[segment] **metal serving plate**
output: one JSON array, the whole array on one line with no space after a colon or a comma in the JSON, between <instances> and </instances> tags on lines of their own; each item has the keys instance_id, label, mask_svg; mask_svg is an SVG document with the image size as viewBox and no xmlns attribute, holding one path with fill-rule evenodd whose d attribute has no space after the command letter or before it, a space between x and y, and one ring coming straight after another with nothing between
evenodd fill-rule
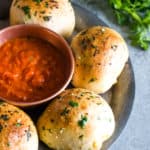
<instances>
[{"instance_id":1,"label":"metal serving plate","mask_svg":"<svg viewBox=\"0 0 150 150\"><path fill-rule=\"evenodd\" d=\"M115 116L116 124L116 128L114 133L112 137L106 142L104 144L102 149L105 150L116 140L125 126L129 117L130 113L132 109L134 99L135 89L135 84L134 75L131 62L130 59L129 60L125 66L125 67L118 80L117 84L116 84L106 93L102 95L108 102L111 106ZM75 10L76 20L76 28L74 33L72 37L78 32L88 27L96 25L100 25L107 26L101 19L96 17L96 15L81 7L76 4L73 4L74 10ZM38 108L33 109L29 110L25 110L32 118L35 122L36 124L36 121L40 113L44 110L45 106L41 106ZM39 146L39 150L49 150L49 149L46 145L41 142L40 142ZM0 28L2 28L8 25L8 21L0 21ZM69 41L71 40L70 38Z\"/></svg>"}]
</instances>

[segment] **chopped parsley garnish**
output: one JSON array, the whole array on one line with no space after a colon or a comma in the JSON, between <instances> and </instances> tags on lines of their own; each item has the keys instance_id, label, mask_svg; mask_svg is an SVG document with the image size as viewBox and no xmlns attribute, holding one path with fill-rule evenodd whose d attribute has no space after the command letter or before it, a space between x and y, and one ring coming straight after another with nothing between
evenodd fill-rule
<instances>
[{"instance_id":1,"label":"chopped parsley garnish","mask_svg":"<svg viewBox=\"0 0 150 150\"><path fill-rule=\"evenodd\" d=\"M28 16L28 18L31 18L30 11L30 7L28 6L24 6L20 8L23 10L24 14Z\"/></svg>"},{"instance_id":2,"label":"chopped parsley garnish","mask_svg":"<svg viewBox=\"0 0 150 150\"><path fill-rule=\"evenodd\" d=\"M96 81L98 79L94 78L92 78L88 81L90 82L88 83Z\"/></svg>"},{"instance_id":3,"label":"chopped parsley garnish","mask_svg":"<svg viewBox=\"0 0 150 150\"><path fill-rule=\"evenodd\" d=\"M91 44L91 47L95 49L99 48L96 46L97 45Z\"/></svg>"},{"instance_id":4,"label":"chopped parsley garnish","mask_svg":"<svg viewBox=\"0 0 150 150\"><path fill-rule=\"evenodd\" d=\"M5 121L9 120L9 118L7 114L2 114L0 117L0 119L3 119Z\"/></svg>"},{"instance_id":5,"label":"chopped parsley garnish","mask_svg":"<svg viewBox=\"0 0 150 150\"><path fill-rule=\"evenodd\" d=\"M8 141L7 146L10 147L10 143Z\"/></svg>"},{"instance_id":6,"label":"chopped parsley garnish","mask_svg":"<svg viewBox=\"0 0 150 150\"><path fill-rule=\"evenodd\" d=\"M83 48L84 51L86 49L88 45L86 44L88 43L85 38L83 39L82 39L80 43Z\"/></svg>"},{"instance_id":7,"label":"chopped parsley garnish","mask_svg":"<svg viewBox=\"0 0 150 150\"><path fill-rule=\"evenodd\" d=\"M81 120L78 121L78 125L82 128L84 128L85 124L86 126L87 120L88 122L87 116L81 116Z\"/></svg>"},{"instance_id":8,"label":"chopped parsley garnish","mask_svg":"<svg viewBox=\"0 0 150 150\"><path fill-rule=\"evenodd\" d=\"M118 46L116 45L111 45L111 50L112 48L115 52L116 51Z\"/></svg>"},{"instance_id":9,"label":"chopped parsley garnish","mask_svg":"<svg viewBox=\"0 0 150 150\"><path fill-rule=\"evenodd\" d=\"M44 11L40 11L41 14L44 14L46 12Z\"/></svg>"},{"instance_id":10,"label":"chopped parsley garnish","mask_svg":"<svg viewBox=\"0 0 150 150\"><path fill-rule=\"evenodd\" d=\"M95 104L100 105L103 103L99 102Z\"/></svg>"},{"instance_id":11,"label":"chopped parsley garnish","mask_svg":"<svg viewBox=\"0 0 150 150\"><path fill-rule=\"evenodd\" d=\"M48 129L49 133L52 133L52 129Z\"/></svg>"},{"instance_id":12,"label":"chopped parsley garnish","mask_svg":"<svg viewBox=\"0 0 150 150\"><path fill-rule=\"evenodd\" d=\"M19 127L23 124L17 122L15 125L17 126L15 127Z\"/></svg>"},{"instance_id":13,"label":"chopped parsley garnish","mask_svg":"<svg viewBox=\"0 0 150 150\"><path fill-rule=\"evenodd\" d=\"M49 5L48 2L45 2L45 6L47 9Z\"/></svg>"},{"instance_id":14,"label":"chopped parsley garnish","mask_svg":"<svg viewBox=\"0 0 150 150\"><path fill-rule=\"evenodd\" d=\"M113 120L110 118L107 120L110 122Z\"/></svg>"},{"instance_id":15,"label":"chopped parsley garnish","mask_svg":"<svg viewBox=\"0 0 150 150\"><path fill-rule=\"evenodd\" d=\"M84 96L84 93L81 93L80 96Z\"/></svg>"},{"instance_id":16,"label":"chopped parsley garnish","mask_svg":"<svg viewBox=\"0 0 150 150\"><path fill-rule=\"evenodd\" d=\"M0 133L3 129L3 127L0 123Z\"/></svg>"},{"instance_id":17,"label":"chopped parsley garnish","mask_svg":"<svg viewBox=\"0 0 150 150\"><path fill-rule=\"evenodd\" d=\"M45 21L49 21L51 17L52 16L43 16L43 20Z\"/></svg>"},{"instance_id":18,"label":"chopped parsley garnish","mask_svg":"<svg viewBox=\"0 0 150 150\"><path fill-rule=\"evenodd\" d=\"M43 0L33 0L33 1L38 3L38 4Z\"/></svg>"},{"instance_id":19,"label":"chopped parsley garnish","mask_svg":"<svg viewBox=\"0 0 150 150\"><path fill-rule=\"evenodd\" d=\"M70 102L69 100L69 105L72 107L78 107L78 103L71 100Z\"/></svg>"},{"instance_id":20,"label":"chopped parsley garnish","mask_svg":"<svg viewBox=\"0 0 150 150\"><path fill-rule=\"evenodd\" d=\"M92 99L97 97L93 96L95 95L91 95L90 98L92 98Z\"/></svg>"},{"instance_id":21,"label":"chopped parsley garnish","mask_svg":"<svg viewBox=\"0 0 150 150\"><path fill-rule=\"evenodd\" d=\"M67 115L70 111L66 106L63 111L61 113L62 117L63 116Z\"/></svg>"},{"instance_id":22,"label":"chopped parsley garnish","mask_svg":"<svg viewBox=\"0 0 150 150\"><path fill-rule=\"evenodd\" d=\"M95 47L95 49L93 55L94 57L98 54L100 53L98 47Z\"/></svg>"},{"instance_id":23,"label":"chopped parsley garnish","mask_svg":"<svg viewBox=\"0 0 150 150\"><path fill-rule=\"evenodd\" d=\"M80 135L79 138L81 141L83 139L84 135Z\"/></svg>"}]
</instances>

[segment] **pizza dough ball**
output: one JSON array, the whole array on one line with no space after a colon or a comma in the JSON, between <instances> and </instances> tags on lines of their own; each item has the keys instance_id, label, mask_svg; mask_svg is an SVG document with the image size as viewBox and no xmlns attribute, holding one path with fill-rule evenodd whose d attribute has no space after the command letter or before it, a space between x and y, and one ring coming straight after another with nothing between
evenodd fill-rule
<instances>
[{"instance_id":1,"label":"pizza dough ball","mask_svg":"<svg viewBox=\"0 0 150 150\"><path fill-rule=\"evenodd\" d=\"M128 59L129 53L125 42L121 35L114 30L106 27L100 26L95 26L90 28L89 28L82 31L75 36L72 41L71 44L75 57L76 67L75 65L75 70L72 81L72 84L76 87L86 88L87 89L92 90L98 93L103 93L110 89L117 81L117 79L122 71Z\"/></svg>"},{"instance_id":2,"label":"pizza dough ball","mask_svg":"<svg viewBox=\"0 0 150 150\"><path fill-rule=\"evenodd\" d=\"M11 25L20 24L37 24L53 30L59 34L65 37L69 37L72 33L74 29L75 23L75 18L74 11L70 2L68 1L70 0L55 0L49 1L51 0L13 0L10 11L10 23Z\"/></svg>"},{"instance_id":3,"label":"pizza dough ball","mask_svg":"<svg viewBox=\"0 0 150 150\"><path fill-rule=\"evenodd\" d=\"M6 103L0 102L0 149L3 150L38 150L38 138L36 129L32 121L27 114L23 112L23 111L16 107Z\"/></svg>"},{"instance_id":4,"label":"pizza dough ball","mask_svg":"<svg viewBox=\"0 0 150 150\"><path fill-rule=\"evenodd\" d=\"M58 150L89 150L87 149L94 150L100 150L103 142L109 138L113 133L115 128L115 124L114 117L112 111L110 107L104 99L98 95L88 90L79 88L70 89L65 91L51 102L44 112L40 117L37 124L37 128L39 132L40 141L41 140L51 148Z\"/></svg>"}]
</instances>

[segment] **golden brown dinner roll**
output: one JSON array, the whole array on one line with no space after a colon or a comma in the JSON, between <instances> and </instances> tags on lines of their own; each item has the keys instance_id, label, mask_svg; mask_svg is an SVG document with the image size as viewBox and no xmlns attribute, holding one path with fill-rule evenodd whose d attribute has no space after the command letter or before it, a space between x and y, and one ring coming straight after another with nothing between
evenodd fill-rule
<instances>
[{"instance_id":1,"label":"golden brown dinner roll","mask_svg":"<svg viewBox=\"0 0 150 150\"><path fill-rule=\"evenodd\" d=\"M73 39L71 43L71 46L73 50L75 57L76 66L75 67L75 71L73 76L72 83L75 87L79 87L89 89L99 93L103 93L110 89L113 84L116 83L118 77L122 71L126 62L127 62L129 53L125 42L121 35L112 29L106 27L100 26L95 26L88 29L86 29L77 34Z\"/></svg>"},{"instance_id":2,"label":"golden brown dinner roll","mask_svg":"<svg viewBox=\"0 0 150 150\"><path fill-rule=\"evenodd\" d=\"M75 88L71 89L65 91L58 97L53 100L46 109L39 119L37 125L38 130L40 139L52 149L61 150L99 150L103 142L109 138L112 134L114 130L115 126L114 116L110 107L103 98L96 94L86 89Z\"/></svg>"},{"instance_id":3,"label":"golden brown dinner roll","mask_svg":"<svg viewBox=\"0 0 150 150\"><path fill-rule=\"evenodd\" d=\"M42 26L46 27L53 30L59 34L60 34L66 37L70 36L73 31L75 24L75 18L74 11L69 0L13 0L10 11L10 22L12 25L17 24L24 24L22 23L29 24L38 24Z\"/></svg>"},{"instance_id":4,"label":"golden brown dinner roll","mask_svg":"<svg viewBox=\"0 0 150 150\"><path fill-rule=\"evenodd\" d=\"M0 102L0 150L38 150L38 138L36 129L32 121L27 114L26 114L21 110L11 105L6 103Z\"/></svg>"}]
</instances>

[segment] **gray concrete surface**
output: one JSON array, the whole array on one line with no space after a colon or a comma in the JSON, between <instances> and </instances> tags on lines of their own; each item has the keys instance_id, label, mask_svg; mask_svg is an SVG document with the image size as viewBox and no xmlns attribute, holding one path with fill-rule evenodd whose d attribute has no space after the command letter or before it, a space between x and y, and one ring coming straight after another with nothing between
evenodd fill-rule
<instances>
[{"instance_id":1,"label":"gray concrete surface","mask_svg":"<svg viewBox=\"0 0 150 150\"><path fill-rule=\"evenodd\" d=\"M87 8L94 13L104 21L111 27L120 32L127 42L130 53L130 57L133 65L135 75L136 87L136 92L134 104L130 117L125 128L119 137L115 142L110 148L109 150L150 150L150 98L150 49L149 47L149 51L143 51L135 47L132 47L128 38L127 37L127 31L126 27L120 27L116 22L112 11L108 5L106 0L97 0L97 4L87 4L88 0L87 1L86 3L81 0L72 0ZM96 0L91 0L91 2L96 2Z\"/></svg>"},{"instance_id":2,"label":"gray concrete surface","mask_svg":"<svg viewBox=\"0 0 150 150\"><path fill-rule=\"evenodd\" d=\"M132 112L126 126L122 133L112 146L108 149L111 150L150 150L150 145L149 147L150 141L150 50L145 52L137 48L131 46L128 38L127 37L127 31L126 27L120 27L115 21L115 19L112 10L110 10L107 4L107 0L97 0L97 4L86 4L90 0L85 0L83 1L88 1L84 4L82 0L71 0L75 2L76 2L90 10L91 12L95 13L112 28L113 28L119 32L120 32L127 42L130 53L130 57L133 65L135 75L136 87L136 92L134 104L132 111ZM0 27L6 26L6 24L5 26L2 20L0 23ZM96 2L96 0L91 0L91 2Z\"/></svg>"}]
</instances>

